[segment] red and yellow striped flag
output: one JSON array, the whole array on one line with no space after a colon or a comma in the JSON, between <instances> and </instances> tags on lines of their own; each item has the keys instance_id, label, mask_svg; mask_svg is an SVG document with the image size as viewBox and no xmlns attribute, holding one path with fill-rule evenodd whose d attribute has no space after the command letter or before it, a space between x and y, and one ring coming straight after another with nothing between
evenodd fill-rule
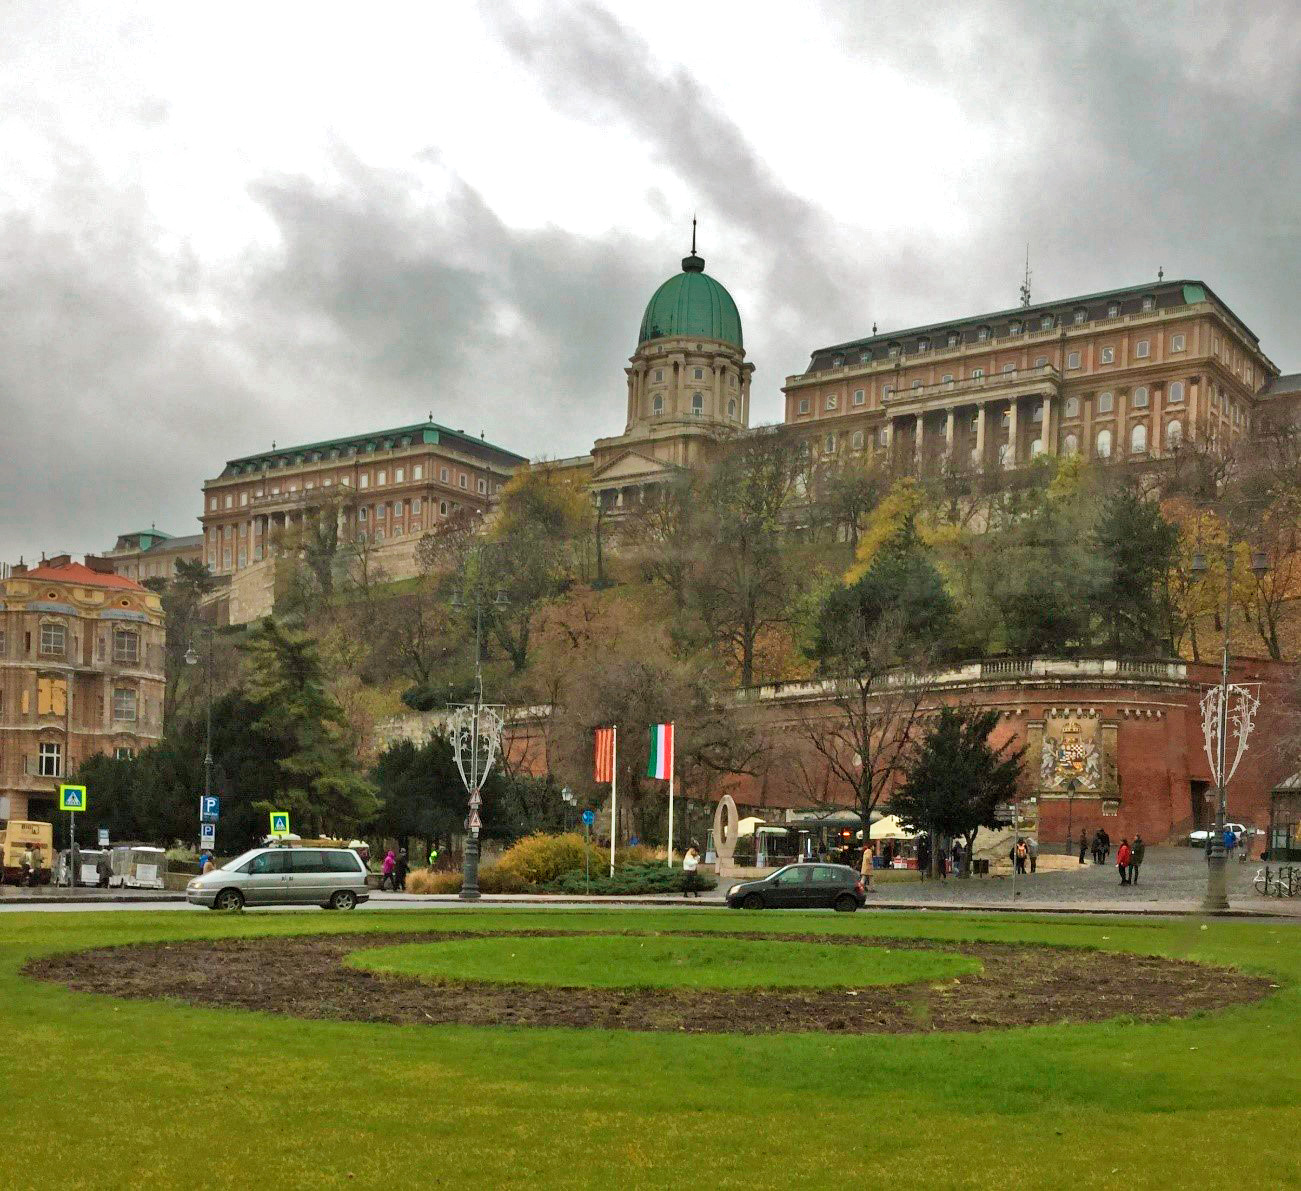
<instances>
[{"instance_id":1,"label":"red and yellow striped flag","mask_svg":"<svg viewBox=\"0 0 1301 1191\"><path fill-rule=\"evenodd\" d=\"M600 727L595 730L595 752L594 781L599 782L613 782L614 773L615 727Z\"/></svg>"}]
</instances>

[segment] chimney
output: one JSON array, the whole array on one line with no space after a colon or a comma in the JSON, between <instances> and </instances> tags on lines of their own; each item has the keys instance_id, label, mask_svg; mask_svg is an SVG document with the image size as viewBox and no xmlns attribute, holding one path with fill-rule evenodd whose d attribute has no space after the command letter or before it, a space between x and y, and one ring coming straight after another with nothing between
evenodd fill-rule
<instances>
[{"instance_id":1,"label":"chimney","mask_svg":"<svg viewBox=\"0 0 1301 1191\"><path fill-rule=\"evenodd\" d=\"M21 561L17 564L14 564L10 571L10 576L17 576L26 574L28 570L28 565Z\"/></svg>"},{"instance_id":2,"label":"chimney","mask_svg":"<svg viewBox=\"0 0 1301 1191\"><path fill-rule=\"evenodd\" d=\"M66 553L52 556L43 559L43 565L53 567L61 567L71 565L71 555Z\"/></svg>"},{"instance_id":3,"label":"chimney","mask_svg":"<svg viewBox=\"0 0 1301 1191\"><path fill-rule=\"evenodd\" d=\"M85 566L90 570L96 573L103 574L111 574L115 573L113 563L108 559L104 557L87 554L84 559Z\"/></svg>"}]
</instances>

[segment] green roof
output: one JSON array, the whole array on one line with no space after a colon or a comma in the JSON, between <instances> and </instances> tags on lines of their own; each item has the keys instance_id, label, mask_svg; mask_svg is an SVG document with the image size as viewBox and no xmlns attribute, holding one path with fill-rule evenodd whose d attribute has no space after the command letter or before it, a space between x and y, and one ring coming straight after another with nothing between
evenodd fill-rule
<instances>
[{"instance_id":1,"label":"green roof","mask_svg":"<svg viewBox=\"0 0 1301 1191\"><path fill-rule=\"evenodd\" d=\"M331 451L351 449L353 454L363 454L377 450L412 445L418 442L436 444L445 440L451 445L482 455L496 456L501 463L512 464L527 462L527 458L459 430L454 430L431 421L422 423L305 444L281 447L251 455L228 460L227 470L253 470L261 466L273 466L273 461L284 460L290 465L311 461L306 457L312 455L320 457Z\"/></svg>"},{"instance_id":2,"label":"green roof","mask_svg":"<svg viewBox=\"0 0 1301 1191\"><path fill-rule=\"evenodd\" d=\"M738 348L743 348L741 320L734 300L721 284L703 272L704 260L693 254L683 259L683 271L661 284L648 303L640 327L638 345L660 338L681 337L698 337L726 342Z\"/></svg>"}]
</instances>

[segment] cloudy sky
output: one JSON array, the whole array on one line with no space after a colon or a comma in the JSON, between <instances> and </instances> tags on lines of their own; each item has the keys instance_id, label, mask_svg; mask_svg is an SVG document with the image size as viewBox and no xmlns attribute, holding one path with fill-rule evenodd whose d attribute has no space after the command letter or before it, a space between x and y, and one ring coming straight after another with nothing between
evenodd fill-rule
<instances>
[{"instance_id":1,"label":"cloudy sky","mask_svg":"<svg viewBox=\"0 0 1301 1191\"><path fill-rule=\"evenodd\" d=\"M1301 275L1301 10L1293 3L892 3L513 2L193 4L0 0L0 558L109 548L118 532L156 525L176 534L197 532L201 484L234 455L433 418L538 458L578 453L624 426L623 373L646 299L685 254L694 212L708 268L738 299L755 374L755 421L777 420L784 376L802 370L812 347L865 333L1015 304L1028 240L1037 298L1063 297L1167 275L1205 278L1253 329L1283 371L1301 370L1297 280Z\"/></svg>"}]
</instances>

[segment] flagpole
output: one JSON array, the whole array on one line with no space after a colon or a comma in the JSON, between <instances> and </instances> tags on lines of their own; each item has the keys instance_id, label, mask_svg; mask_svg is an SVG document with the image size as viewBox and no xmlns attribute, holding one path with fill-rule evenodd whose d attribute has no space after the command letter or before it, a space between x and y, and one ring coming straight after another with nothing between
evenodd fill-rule
<instances>
[{"instance_id":1,"label":"flagpole","mask_svg":"<svg viewBox=\"0 0 1301 1191\"><path fill-rule=\"evenodd\" d=\"M668 729L669 749L669 771L668 775L669 789L668 812L668 837L667 866L671 869L673 865L674 839L674 775L676 755L673 724L670 724Z\"/></svg>"},{"instance_id":2,"label":"flagpole","mask_svg":"<svg viewBox=\"0 0 1301 1191\"><path fill-rule=\"evenodd\" d=\"M614 878L617 825L617 725L613 725L612 729L611 810L610 851L610 877Z\"/></svg>"}]
</instances>

